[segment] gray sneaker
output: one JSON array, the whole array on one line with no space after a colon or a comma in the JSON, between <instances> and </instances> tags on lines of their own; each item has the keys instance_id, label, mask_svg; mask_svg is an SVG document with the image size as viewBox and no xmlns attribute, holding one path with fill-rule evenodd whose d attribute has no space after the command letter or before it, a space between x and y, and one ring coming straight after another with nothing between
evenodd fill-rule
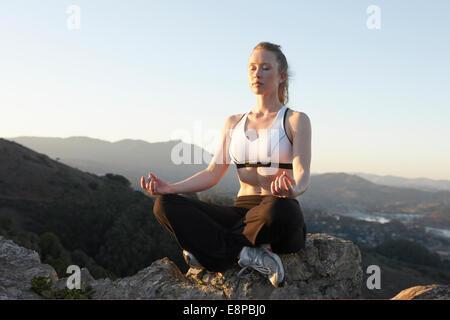
<instances>
[{"instance_id":1,"label":"gray sneaker","mask_svg":"<svg viewBox=\"0 0 450 320\"><path fill-rule=\"evenodd\" d=\"M183 250L183 256L187 264L191 267L197 269L204 269L204 268L198 261L193 254L186 250Z\"/></svg>"},{"instance_id":2,"label":"gray sneaker","mask_svg":"<svg viewBox=\"0 0 450 320\"><path fill-rule=\"evenodd\" d=\"M250 267L267 276L269 280L274 287L281 287L284 283L284 275L285 277L284 268L282 262L279 256L271 251L267 248L263 247L252 247L244 246L240 253L238 264L244 268L239 271L238 276L240 277L243 271Z\"/></svg>"}]
</instances>

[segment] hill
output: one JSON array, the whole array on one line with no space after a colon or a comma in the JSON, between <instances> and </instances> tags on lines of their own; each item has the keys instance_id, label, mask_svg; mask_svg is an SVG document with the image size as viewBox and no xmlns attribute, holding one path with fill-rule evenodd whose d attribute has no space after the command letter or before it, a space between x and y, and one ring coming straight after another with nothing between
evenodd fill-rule
<instances>
[{"instance_id":1,"label":"hill","mask_svg":"<svg viewBox=\"0 0 450 320\"><path fill-rule=\"evenodd\" d=\"M0 139L0 234L26 247L38 251L45 263L53 264L59 274L65 272L65 267L73 262L91 266L90 271L97 277L109 276L114 277L130 275L157 259L167 256L181 266L185 265L181 252L174 240L153 217L153 200L143 193L132 189L128 180L122 176L109 173L103 176L97 176L68 166L11 141Z\"/></svg>"},{"instance_id":2,"label":"hill","mask_svg":"<svg viewBox=\"0 0 450 320\"><path fill-rule=\"evenodd\" d=\"M174 140L163 142L150 143L140 140L125 139L115 142L111 142L85 137L54 138L48 137L19 137L9 139L38 152L43 153L56 160L78 169L98 175L102 175L108 172L113 172L124 176L131 182L131 186L136 190L140 189L140 177L151 171L163 179L171 183L185 179L206 168L209 162L201 161L203 158L212 157L210 153L195 145L185 143L180 140ZM228 172L212 190L229 195L236 194L239 183L236 176L235 166L230 166ZM186 163L181 162L181 158Z\"/></svg>"},{"instance_id":3,"label":"hill","mask_svg":"<svg viewBox=\"0 0 450 320\"><path fill-rule=\"evenodd\" d=\"M406 178L397 176L389 175L384 175L384 176L359 172L350 172L353 174L357 175L367 180L380 185L395 186L395 187L412 188L421 190L426 191L450 191L450 180L438 179L438 180L426 178Z\"/></svg>"}]
</instances>

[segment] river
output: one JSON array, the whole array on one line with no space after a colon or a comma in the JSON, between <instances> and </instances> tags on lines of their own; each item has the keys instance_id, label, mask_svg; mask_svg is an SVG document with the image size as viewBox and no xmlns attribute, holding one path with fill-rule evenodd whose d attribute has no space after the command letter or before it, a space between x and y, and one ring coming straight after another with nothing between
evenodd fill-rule
<instances>
[{"instance_id":1,"label":"river","mask_svg":"<svg viewBox=\"0 0 450 320\"><path fill-rule=\"evenodd\" d=\"M372 213L368 213L357 211L348 211L344 213L338 213L339 215L370 222L375 222L383 224L391 221L392 220L398 220L402 222L408 222L415 218L421 217L423 215L417 214L393 213L382 213L376 212ZM450 230L441 228L425 227L425 231L432 233L438 236L444 237L450 239Z\"/></svg>"}]
</instances>

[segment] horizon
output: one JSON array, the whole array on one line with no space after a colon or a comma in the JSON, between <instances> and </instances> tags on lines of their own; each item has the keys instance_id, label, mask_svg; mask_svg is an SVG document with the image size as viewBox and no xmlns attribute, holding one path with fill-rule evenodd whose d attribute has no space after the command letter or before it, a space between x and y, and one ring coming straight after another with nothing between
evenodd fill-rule
<instances>
[{"instance_id":1,"label":"horizon","mask_svg":"<svg viewBox=\"0 0 450 320\"><path fill-rule=\"evenodd\" d=\"M165 141L161 141L151 142L140 139L132 139L128 138L112 141L86 136L81 136L59 137L55 137L41 136L43 137L35 136L18 136L16 137L0 137L7 140L14 141L10 139L31 138L65 139L76 138L83 138L95 140L98 140L112 144L117 143L124 141L141 141L149 144L156 143L166 143L172 141L176 141L180 140L184 143L188 143L180 139L174 139ZM407 177L388 174L386 175L382 175L370 172L354 171L335 171L319 172L315 172L311 171L311 176L315 175L330 174L337 174L342 173L351 175L355 175L359 176L359 174L363 174L374 175L381 177L388 177L419 180L422 179L437 181L446 181L450 182L450 180L444 179L434 179L426 177ZM206 152L208 150L202 149Z\"/></svg>"},{"instance_id":2,"label":"horizon","mask_svg":"<svg viewBox=\"0 0 450 320\"><path fill-rule=\"evenodd\" d=\"M417 179L450 180L450 125L450 91L448 85L450 78L450 44L448 40L450 2L445 0L427 1L340 1L325 0L317 3L302 1L282 1L282 14L274 14L281 5L253 0L212 3L201 0L191 3L183 1L158 2L136 1L132 3L97 0L30 2L19 0L0 3L0 28L2 72L0 76L0 137L62 137L83 136L110 142L129 139L155 143L177 139L195 144L213 154L216 150L221 126L229 115L251 111L256 100L247 83L247 61L253 47L261 41L268 41L279 45L286 56L291 72L288 108L308 114L312 128L311 172L318 174L330 172L366 172L370 174Z\"/></svg>"}]
</instances>

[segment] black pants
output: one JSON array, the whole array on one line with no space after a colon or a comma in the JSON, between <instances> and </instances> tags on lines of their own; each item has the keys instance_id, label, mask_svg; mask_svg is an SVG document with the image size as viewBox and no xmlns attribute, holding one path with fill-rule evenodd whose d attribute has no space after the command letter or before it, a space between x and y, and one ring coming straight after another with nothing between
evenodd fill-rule
<instances>
[{"instance_id":1,"label":"black pants","mask_svg":"<svg viewBox=\"0 0 450 320\"><path fill-rule=\"evenodd\" d=\"M299 202L295 199L290 199L271 196L250 195L237 197L233 207L208 203L195 199L176 194L165 194L157 197L153 210L156 218L174 237L181 248L191 252L208 271L223 271L238 261L239 254L243 246L257 246L261 244L270 244L274 253L294 253L305 247L306 227Z\"/></svg>"}]
</instances>

